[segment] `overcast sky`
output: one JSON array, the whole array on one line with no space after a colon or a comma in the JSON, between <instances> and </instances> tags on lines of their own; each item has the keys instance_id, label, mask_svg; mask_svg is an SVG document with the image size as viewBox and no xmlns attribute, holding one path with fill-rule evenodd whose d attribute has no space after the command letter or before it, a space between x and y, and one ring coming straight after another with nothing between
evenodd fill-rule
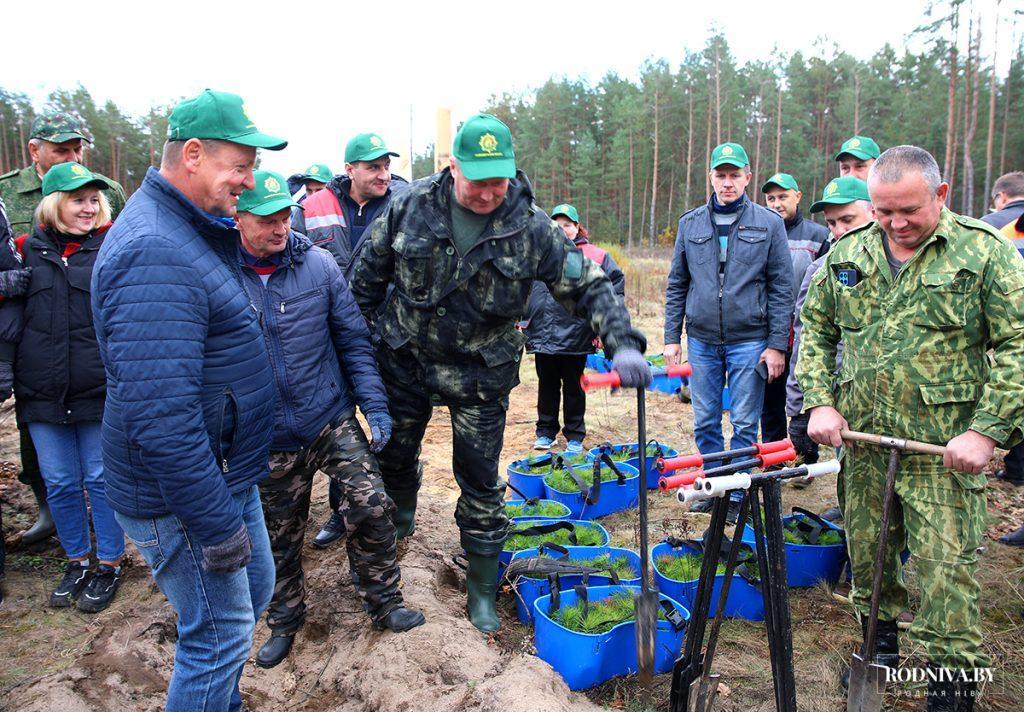
<instances>
[{"instance_id":1,"label":"overcast sky","mask_svg":"<svg viewBox=\"0 0 1024 712\"><path fill-rule=\"evenodd\" d=\"M99 103L110 98L129 113L142 114L153 104L169 102L207 87L240 93L257 127L291 142L284 152L264 152L263 166L289 175L316 160L340 173L344 143L356 132L377 131L399 154L409 154L411 106L413 144L418 152L434 139L436 108L450 106L455 122L482 108L490 94L536 88L552 75L597 81L610 70L634 79L645 58L665 58L676 68L685 51L702 49L711 28L723 30L738 61L770 57L774 50L814 52L815 43L835 44L863 59L888 42L900 49L913 29L924 22L927 0L862 0L854 4L822 0L789 0L785 2L576 2L463 2L433 3L398 0L360 3L323 1L302 2L120 2L72 3L52 0L43 7L24 1L4 3L4 36L20 38L5 49L0 67L0 87L28 93L40 108L50 90L82 83ZM995 0L974 0L987 19L995 17ZM1000 42L1007 57L1011 26L1004 22Z\"/></svg>"}]
</instances>

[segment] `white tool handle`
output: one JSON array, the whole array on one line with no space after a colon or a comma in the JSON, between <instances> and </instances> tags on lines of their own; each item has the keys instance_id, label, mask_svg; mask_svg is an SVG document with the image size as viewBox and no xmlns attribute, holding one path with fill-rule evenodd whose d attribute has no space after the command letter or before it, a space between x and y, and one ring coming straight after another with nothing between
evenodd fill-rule
<instances>
[{"instance_id":1,"label":"white tool handle","mask_svg":"<svg viewBox=\"0 0 1024 712\"><path fill-rule=\"evenodd\" d=\"M812 477L817 477L822 475L837 474L841 471L841 464L839 460L831 460L831 461L815 463L806 465L807 472L807 476Z\"/></svg>"},{"instance_id":2,"label":"white tool handle","mask_svg":"<svg viewBox=\"0 0 1024 712\"><path fill-rule=\"evenodd\" d=\"M701 485L702 491L709 497L720 497L734 490L744 490L749 489L751 482L751 477L749 473L738 473L734 474L697 480Z\"/></svg>"}]
</instances>

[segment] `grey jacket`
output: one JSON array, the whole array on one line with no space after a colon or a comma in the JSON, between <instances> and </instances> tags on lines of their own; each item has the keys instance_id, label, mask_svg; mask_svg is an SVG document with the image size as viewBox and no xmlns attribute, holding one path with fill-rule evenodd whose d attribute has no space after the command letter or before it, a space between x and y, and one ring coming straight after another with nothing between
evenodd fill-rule
<instances>
[{"instance_id":1,"label":"grey jacket","mask_svg":"<svg viewBox=\"0 0 1024 712\"><path fill-rule=\"evenodd\" d=\"M724 284L719 287L719 248L716 229L711 216L711 202L685 213L680 220L666 294L664 344L680 343L684 320L688 336L712 344L729 344L766 338L768 347L787 352L794 304L793 271L783 219L777 214L744 198L746 203L742 208L729 236Z\"/></svg>"},{"instance_id":2,"label":"grey jacket","mask_svg":"<svg viewBox=\"0 0 1024 712\"><path fill-rule=\"evenodd\" d=\"M797 213L796 220L792 225L786 224L789 250L793 268L793 297L797 298L803 276L812 262L827 253L830 243L830 234L828 229L812 220L806 219L801 214Z\"/></svg>"},{"instance_id":3,"label":"grey jacket","mask_svg":"<svg viewBox=\"0 0 1024 712\"><path fill-rule=\"evenodd\" d=\"M998 229L1001 229L1024 213L1024 199L1008 202L1002 209L983 216L980 219Z\"/></svg>"}]
</instances>

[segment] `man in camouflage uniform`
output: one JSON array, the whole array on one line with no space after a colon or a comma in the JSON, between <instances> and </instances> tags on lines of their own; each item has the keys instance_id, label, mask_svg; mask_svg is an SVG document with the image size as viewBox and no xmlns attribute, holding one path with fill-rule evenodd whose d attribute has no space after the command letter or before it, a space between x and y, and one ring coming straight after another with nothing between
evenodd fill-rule
<instances>
[{"instance_id":1,"label":"man in camouflage uniform","mask_svg":"<svg viewBox=\"0 0 1024 712\"><path fill-rule=\"evenodd\" d=\"M647 385L651 374L641 353L647 344L633 328L605 273L565 239L560 227L534 205L532 189L525 175L516 171L510 129L493 116L479 114L469 118L455 137L450 168L420 180L394 198L385 213L372 225L370 241L356 265L351 288L364 315L376 328L378 362L388 392L395 433L380 455L386 489L397 505L396 522L399 536L411 534L422 471L418 454L433 407L448 406L453 424L453 472L461 491L455 514L468 559L467 604L470 621L483 632L497 630L500 624L494 605L499 559L509 524L502 505L505 486L497 474L510 392L517 383L525 336L514 327L524 316L533 280L543 281L566 310L588 320L601 337L625 388ZM394 287L393 297L384 304L389 285Z\"/></svg>"},{"instance_id":2,"label":"man in camouflage uniform","mask_svg":"<svg viewBox=\"0 0 1024 712\"><path fill-rule=\"evenodd\" d=\"M401 632L424 623L423 615L404 606L396 557L396 532L390 516L394 506L385 493L375 454L387 442L391 428L385 390L378 373L368 330L335 260L326 250L313 246L309 239L290 230L291 212L297 205L288 194L284 177L268 171L254 171L254 189L244 191L238 200L239 264L244 285L262 326L275 375L277 402L268 477L259 488L276 571L276 583L266 619L273 634L255 656L260 667L274 667L286 657L305 618L305 588L301 557L315 471L323 470L338 488L353 583L377 629ZM368 421L372 438L371 444L354 416L357 403Z\"/></svg>"},{"instance_id":3,"label":"man in camouflage uniform","mask_svg":"<svg viewBox=\"0 0 1024 712\"><path fill-rule=\"evenodd\" d=\"M0 199L4 200L14 237L31 232L34 212L42 197L42 177L54 165L72 161L81 163L83 159L83 143L89 141L80 122L68 113L46 113L36 117L32 124L28 148L32 163L23 169L12 171L0 176ZM39 506L39 519L31 528L22 534L22 542L29 544L39 541L56 532L46 501L46 490L39 468L37 456L27 429L19 425L22 470L18 479L31 487ZM97 177L109 184L111 189L106 191L111 209L111 215L114 219L125 204L125 193L119 184L97 173ZM0 269L8 269L3 264Z\"/></svg>"},{"instance_id":4,"label":"man in camouflage uniform","mask_svg":"<svg viewBox=\"0 0 1024 712\"><path fill-rule=\"evenodd\" d=\"M830 250L823 269L814 276L801 316L804 324L797 373L810 417L808 433L818 443L841 446L840 430L846 428L947 445L942 463L933 456L904 454L897 478L894 518L886 557L879 616L880 637L895 630L895 618L908 604L899 555L904 539L909 545L922 591L920 610L909 632L936 670L967 670L990 664L982 648L976 552L987 522L983 470L997 444L1004 447L1020 442L1024 405L1024 268L1010 243L980 221L954 214L943 206L948 191L933 157L921 148L900 145L883 153L871 169L868 184L876 222L852 232ZM863 622L869 611L870 590L888 453L880 448L845 445L843 452L844 488L840 493L854 577L853 603ZM974 689L970 681L929 680L927 710L972 709ZM843 340L843 360L833 388L836 344Z\"/></svg>"}]
</instances>

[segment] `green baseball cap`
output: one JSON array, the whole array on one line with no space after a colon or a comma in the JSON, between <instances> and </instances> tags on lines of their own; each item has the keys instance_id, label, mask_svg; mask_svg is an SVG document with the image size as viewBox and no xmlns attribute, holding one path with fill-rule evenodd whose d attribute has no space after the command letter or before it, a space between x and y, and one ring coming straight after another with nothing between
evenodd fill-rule
<instances>
[{"instance_id":1,"label":"green baseball cap","mask_svg":"<svg viewBox=\"0 0 1024 712\"><path fill-rule=\"evenodd\" d=\"M468 118L456 135L453 143L452 154L458 161L459 169L466 178L473 181L500 178L515 178L516 168L511 132L505 124L493 115L479 113Z\"/></svg>"},{"instance_id":2,"label":"green baseball cap","mask_svg":"<svg viewBox=\"0 0 1024 712\"><path fill-rule=\"evenodd\" d=\"M388 149L380 136L375 133L362 133L351 139L346 146L344 157L345 163L353 163L359 161L372 161L384 155L399 157L399 154Z\"/></svg>"},{"instance_id":3,"label":"green baseball cap","mask_svg":"<svg viewBox=\"0 0 1024 712\"><path fill-rule=\"evenodd\" d=\"M329 167L325 164L311 164L300 176L302 181L313 180L325 183L329 182L332 178L333 174Z\"/></svg>"},{"instance_id":4,"label":"green baseball cap","mask_svg":"<svg viewBox=\"0 0 1024 712\"><path fill-rule=\"evenodd\" d=\"M880 155L880 150L878 144L871 138L857 135L852 137L843 143L839 151L835 156L834 160L839 161L843 154L849 154L862 160L877 159Z\"/></svg>"},{"instance_id":5,"label":"green baseball cap","mask_svg":"<svg viewBox=\"0 0 1024 712\"><path fill-rule=\"evenodd\" d=\"M46 196L58 191L70 192L86 186L93 185L103 190L110 188L108 184L79 163L72 162L57 164L50 168L42 179L42 194Z\"/></svg>"},{"instance_id":6,"label":"green baseball cap","mask_svg":"<svg viewBox=\"0 0 1024 712\"><path fill-rule=\"evenodd\" d=\"M839 205L861 200L871 201L866 182L852 176L846 176L834 179L827 184L823 190L821 199L813 203L810 209L812 213L821 212L826 205Z\"/></svg>"},{"instance_id":7,"label":"green baseball cap","mask_svg":"<svg viewBox=\"0 0 1024 712\"><path fill-rule=\"evenodd\" d=\"M579 217L576 208L570 204L560 204L554 207L550 215L552 219L559 215L562 215L568 218L573 222L579 224Z\"/></svg>"},{"instance_id":8,"label":"green baseball cap","mask_svg":"<svg viewBox=\"0 0 1024 712\"><path fill-rule=\"evenodd\" d=\"M38 115L32 122L30 138L36 138L56 143L60 143L75 139L81 139L91 144L91 140L85 134L83 124L71 114L63 112L52 112Z\"/></svg>"},{"instance_id":9,"label":"green baseball cap","mask_svg":"<svg viewBox=\"0 0 1024 712\"><path fill-rule=\"evenodd\" d=\"M255 189L244 191L239 198L237 206L237 212L246 212L261 216L267 216L287 208L300 207L298 203L293 201L288 191L286 178L277 173L258 169L254 173Z\"/></svg>"},{"instance_id":10,"label":"green baseball cap","mask_svg":"<svg viewBox=\"0 0 1024 712\"><path fill-rule=\"evenodd\" d=\"M785 190L799 191L798 185L794 177L787 173L776 173L767 180L761 187L761 192L765 194L770 186L774 185Z\"/></svg>"},{"instance_id":11,"label":"green baseball cap","mask_svg":"<svg viewBox=\"0 0 1024 712\"><path fill-rule=\"evenodd\" d=\"M276 150L281 150L287 146L287 141L259 132L247 114L241 97L234 94L206 89L197 96L183 100L174 107L168 121L168 140L181 141L193 138L226 141L246 146Z\"/></svg>"},{"instance_id":12,"label":"green baseball cap","mask_svg":"<svg viewBox=\"0 0 1024 712\"><path fill-rule=\"evenodd\" d=\"M729 142L716 146L711 155L711 170L723 165L730 165L739 167L748 166L750 162L745 150L740 144Z\"/></svg>"}]
</instances>

